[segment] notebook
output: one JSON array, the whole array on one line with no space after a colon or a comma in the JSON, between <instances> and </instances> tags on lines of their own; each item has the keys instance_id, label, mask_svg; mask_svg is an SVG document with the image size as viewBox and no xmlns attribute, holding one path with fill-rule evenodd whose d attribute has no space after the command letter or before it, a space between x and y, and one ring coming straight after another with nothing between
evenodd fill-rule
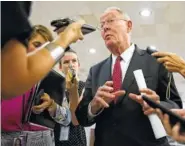
<instances>
[{"instance_id":1,"label":"notebook","mask_svg":"<svg viewBox=\"0 0 185 146\"><path fill-rule=\"evenodd\" d=\"M32 108L35 104L36 105L40 104L40 96L37 96L40 94L41 96L44 92L48 94L57 104L61 105L65 94L65 78L60 74L54 70L51 70L49 74L39 83L35 86L35 89L30 98L28 109L26 113L24 114L25 118L24 117L24 122L27 122L38 125L53 129L54 129L56 123L49 114L50 113L46 110L39 114L36 114L32 112Z\"/></svg>"}]
</instances>

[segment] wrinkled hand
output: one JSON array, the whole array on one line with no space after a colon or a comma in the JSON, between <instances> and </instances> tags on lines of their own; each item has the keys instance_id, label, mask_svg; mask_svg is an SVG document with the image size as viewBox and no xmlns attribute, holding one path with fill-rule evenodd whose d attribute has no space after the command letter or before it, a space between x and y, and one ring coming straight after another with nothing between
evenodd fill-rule
<instances>
[{"instance_id":1,"label":"wrinkled hand","mask_svg":"<svg viewBox=\"0 0 185 146\"><path fill-rule=\"evenodd\" d=\"M131 93L130 92L129 97L137 102L142 105L143 109L145 115L149 115L155 112L155 111L156 110L151 107L143 100L141 95L138 95ZM157 102L158 103L160 103L159 97L156 93L156 92L152 90L147 88L148 89L141 89L140 92L144 94L151 99Z\"/></svg>"},{"instance_id":2,"label":"wrinkled hand","mask_svg":"<svg viewBox=\"0 0 185 146\"><path fill-rule=\"evenodd\" d=\"M59 32L59 36L56 41L57 44L61 44L62 42L62 45L65 44L63 47L65 47L65 48L71 44L71 43L75 43L78 39L82 40L83 39L83 35L81 29L82 25L86 23L84 22L86 21L80 20L79 21L72 23L65 28L60 34Z\"/></svg>"},{"instance_id":3,"label":"wrinkled hand","mask_svg":"<svg viewBox=\"0 0 185 146\"><path fill-rule=\"evenodd\" d=\"M168 135L172 136L175 140L179 142L183 142L184 144L185 140L185 131L184 133L180 133L180 125L178 122L176 125L172 126L170 123L169 116L166 114L162 114L161 110L159 109L156 110L158 115L161 120L166 131ZM172 110L172 111L181 116L185 118L185 110L183 109L176 109Z\"/></svg>"},{"instance_id":4,"label":"wrinkled hand","mask_svg":"<svg viewBox=\"0 0 185 146\"><path fill-rule=\"evenodd\" d=\"M162 52L156 52L152 54L152 56L159 57L161 57L156 60L160 63L164 63L163 64L168 71L173 72L177 72L182 74L182 73L185 69L185 61L183 60L184 59L178 56L174 53Z\"/></svg>"},{"instance_id":5,"label":"wrinkled hand","mask_svg":"<svg viewBox=\"0 0 185 146\"><path fill-rule=\"evenodd\" d=\"M110 103L117 97L125 94L125 91L123 90L118 91L114 92L113 91L113 81L107 81L103 86L99 87L97 91L95 96L91 102L92 112L93 113L95 114L99 109L103 108L107 108L109 107L109 103Z\"/></svg>"},{"instance_id":6,"label":"wrinkled hand","mask_svg":"<svg viewBox=\"0 0 185 146\"><path fill-rule=\"evenodd\" d=\"M39 113L38 114L42 112L46 109L50 107L52 105L53 101L47 93L43 93L45 94L41 97L42 102L43 100L42 104L38 105L32 107L32 111L35 113Z\"/></svg>"}]
</instances>

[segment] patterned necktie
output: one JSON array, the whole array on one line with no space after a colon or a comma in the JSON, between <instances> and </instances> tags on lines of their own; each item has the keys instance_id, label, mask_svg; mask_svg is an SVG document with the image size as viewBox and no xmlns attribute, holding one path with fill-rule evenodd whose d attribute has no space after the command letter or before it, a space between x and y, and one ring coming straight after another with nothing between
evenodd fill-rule
<instances>
[{"instance_id":1,"label":"patterned necktie","mask_svg":"<svg viewBox=\"0 0 185 146\"><path fill-rule=\"evenodd\" d=\"M118 91L119 90L120 90L122 83L122 72L120 62L122 59L120 56L118 56L114 65L113 73L112 77L113 83L114 92ZM116 103L116 98L115 101Z\"/></svg>"}]
</instances>

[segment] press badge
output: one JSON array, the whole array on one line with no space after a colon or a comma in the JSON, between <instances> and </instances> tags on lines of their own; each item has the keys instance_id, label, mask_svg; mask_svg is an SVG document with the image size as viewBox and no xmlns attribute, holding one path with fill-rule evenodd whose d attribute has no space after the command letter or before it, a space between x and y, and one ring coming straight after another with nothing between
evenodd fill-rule
<instances>
[{"instance_id":1,"label":"press badge","mask_svg":"<svg viewBox=\"0 0 185 146\"><path fill-rule=\"evenodd\" d=\"M19 137L15 138L14 139L13 146L26 146L26 141L25 136L21 135Z\"/></svg>"},{"instance_id":2,"label":"press badge","mask_svg":"<svg viewBox=\"0 0 185 146\"><path fill-rule=\"evenodd\" d=\"M67 141L69 138L69 128L71 127L67 126L62 126L61 125L60 136L59 140L62 141Z\"/></svg>"}]
</instances>

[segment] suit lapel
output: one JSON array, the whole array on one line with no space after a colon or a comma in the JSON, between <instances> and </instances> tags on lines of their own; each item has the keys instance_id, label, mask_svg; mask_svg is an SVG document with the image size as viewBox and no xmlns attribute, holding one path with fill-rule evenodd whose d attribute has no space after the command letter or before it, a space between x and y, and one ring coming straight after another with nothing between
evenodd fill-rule
<instances>
[{"instance_id":1,"label":"suit lapel","mask_svg":"<svg viewBox=\"0 0 185 146\"><path fill-rule=\"evenodd\" d=\"M136 45L135 46L135 50L132 57L129 65L124 79L122 85L121 89L126 91L126 92L125 96L123 96L118 97L117 101L117 105L120 105L118 104L122 103L122 101L127 94L130 86L134 83L134 76L133 71L134 71L141 68L142 66L142 57L140 57L144 54L142 50L138 49Z\"/></svg>"},{"instance_id":2,"label":"suit lapel","mask_svg":"<svg viewBox=\"0 0 185 146\"><path fill-rule=\"evenodd\" d=\"M122 85L122 89L126 90L127 91L131 85L132 85L134 80L134 76L133 71L134 71L141 68L142 66L142 62L141 64L142 60L142 57L141 57L144 53L143 51L138 48L137 47L135 44L135 50L134 52L128 68L123 82Z\"/></svg>"},{"instance_id":3,"label":"suit lapel","mask_svg":"<svg viewBox=\"0 0 185 146\"><path fill-rule=\"evenodd\" d=\"M99 75L100 80L99 78L99 84L100 86L104 85L106 81L110 81L111 79L111 67L112 57L110 56L102 66L100 72L100 77Z\"/></svg>"}]
</instances>

